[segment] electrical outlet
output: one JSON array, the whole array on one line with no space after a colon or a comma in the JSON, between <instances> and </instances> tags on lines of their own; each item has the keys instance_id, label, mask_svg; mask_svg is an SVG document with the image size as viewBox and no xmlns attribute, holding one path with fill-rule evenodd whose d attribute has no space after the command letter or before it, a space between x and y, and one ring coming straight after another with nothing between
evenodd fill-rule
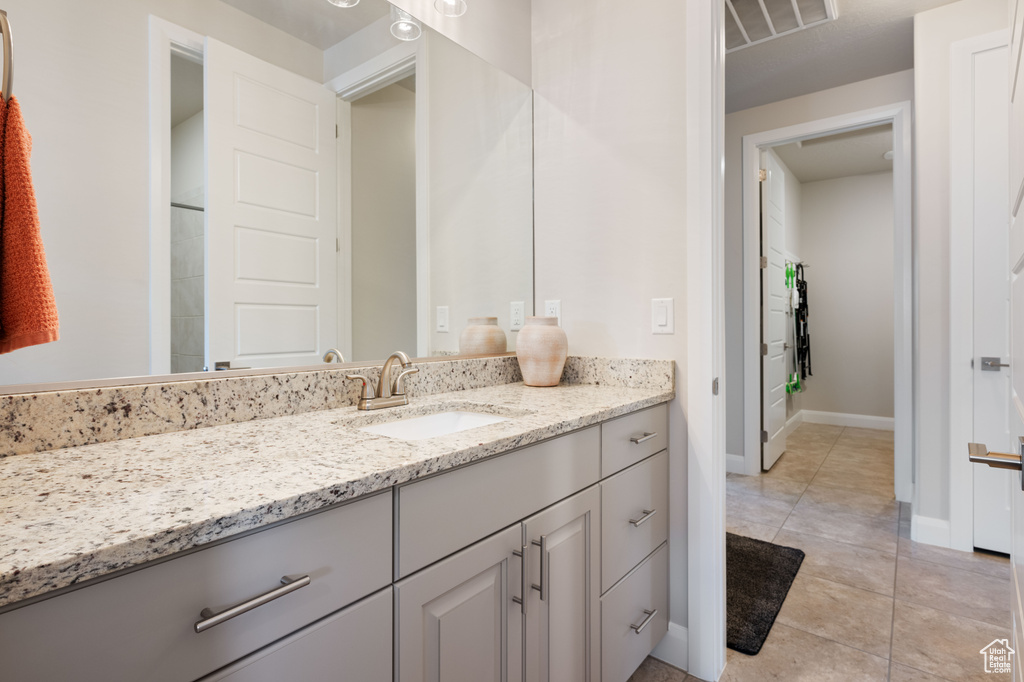
<instances>
[{"instance_id":1,"label":"electrical outlet","mask_svg":"<svg viewBox=\"0 0 1024 682\"><path fill-rule=\"evenodd\" d=\"M521 329L525 323L525 303L522 301L515 301L510 303L510 327L511 331L517 331Z\"/></svg>"},{"instance_id":2,"label":"electrical outlet","mask_svg":"<svg viewBox=\"0 0 1024 682\"><path fill-rule=\"evenodd\" d=\"M544 315L548 317L556 317L558 326L561 326L562 321L561 318L561 311L560 300L549 300L545 302L545 310Z\"/></svg>"},{"instance_id":3,"label":"electrical outlet","mask_svg":"<svg viewBox=\"0 0 1024 682\"><path fill-rule=\"evenodd\" d=\"M448 306L438 306L436 310L436 331L440 333L449 333L449 310Z\"/></svg>"}]
</instances>

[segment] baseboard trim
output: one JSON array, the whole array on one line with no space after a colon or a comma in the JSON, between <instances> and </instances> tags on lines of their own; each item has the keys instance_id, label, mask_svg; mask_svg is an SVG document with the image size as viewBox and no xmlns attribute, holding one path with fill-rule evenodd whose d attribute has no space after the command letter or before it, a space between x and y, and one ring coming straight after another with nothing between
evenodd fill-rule
<instances>
[{"instance_id":1,"label":"baseboard trim","mask_svg":"<svg viewBox=\"0 0 1024 682\"><path fill-rule=\"evenodd\" d=\"M913 515L911 521L911 539L916 542L948 548L951 542L951 536L950 521L917 515Z\"/></svg>"},{"instance_id":2,"label":"baseboard trim","mask_svg":"<svg viewBox=\"0 0 1024 682\"><path fill-rule=\"evenodd\" d=\"M895 431L895 422L894 418L841 413L814 411L805 409L798 413L803 422L841 426Z\"/></svg>"},{"instance_id":3,"label":"baseboard trim","mask_svg":"<svg viewBox=\"0 0 1024 682\"><path fill-rule=\"evenodd\" d=\"M727 473L746 474L745 465L745 459L742 455L730 454L726 454L726 469Z\"/></svg>"},{"instance_id":4,"label":"baseboard trim","mask_svg":"<svg viewBox=\"0 0 1024 682\"><path fill-rule=\"evenodd\" d=\"M787 438L797 427L804 422L804 410L801 410L791 417L786 423L784 429L784 433Z\"/></svg>"},{"instance_id":5,"label":"baseboard trim","mask_svg":"<svg viewBox=\"0 0 1024 682\"><path fill-rule=\"evenodd\" d=\"M685 671L688 666L688 628L669 621L667 633L651 653L653 657L675 667Z\"/></svg>"}]
</instances>

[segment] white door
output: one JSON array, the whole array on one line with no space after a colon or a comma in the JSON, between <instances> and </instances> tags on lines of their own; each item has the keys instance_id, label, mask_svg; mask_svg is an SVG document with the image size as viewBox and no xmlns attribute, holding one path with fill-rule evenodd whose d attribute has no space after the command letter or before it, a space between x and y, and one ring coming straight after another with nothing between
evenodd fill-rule
<instances>
[{"instance_id":1,"label":"white door","mask_svg":"<svg viewBox=\"0 0 1024 682\"><path fill-rule=\"evenodd\" d=\"M1008 222L1006 212L1008 197L1008 98L1007 69L1009 58L1005 33L966 42L955 58L963 60L964 116L955 120L954 144L962 138L965 155L954 170L954 230L969 230L972 265L971 305L973 338L971 391L973 442L984 443L995 452L1010 449L1010 389L1008 368L995 366L1009 361L1009 331ZM973 467L973 547L1009 553L1011 540L1011 497L1017 476L1011 471L987 467ZM969 292L953 292L953 297Z\"/></svg>"},{"instance_id":2,"label":"white door","mask_svg":"<svg viewBox=\"0 0 1024 682\"><path fill-rule=\"evenodd\" d=\"M762 446L762 470L769 470L786 449L786 355L785 351L787 326L786 309L788 294L785 283L785 176L773 152L769 151L764 153L767 176L761 186L762 208L761 253L767 264L761 269L762 311L762 430L768 435Z\"/></svg>"},{"instance_id":3,"label":"white door","mask_svg":"<svg viewBox=\"0 0 1024 682\"><path fill-rule=\"evenodd\" d=\"M232 367L266 367L317 363L336 340L337 326L337 241L337 175L335 133L335 94L320 84L260 60L207 37L205 57L205 107L207 183L207 270L206 361L211 370L217 362L230 362Z\"/></svg>"}]
</instances>

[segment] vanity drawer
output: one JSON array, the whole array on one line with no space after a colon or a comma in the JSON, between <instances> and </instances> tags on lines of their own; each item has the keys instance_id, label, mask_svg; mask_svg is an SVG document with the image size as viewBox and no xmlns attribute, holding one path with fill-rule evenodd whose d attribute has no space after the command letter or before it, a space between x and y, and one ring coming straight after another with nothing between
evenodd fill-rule
<instances>
[{"instance_id":1,"label":"vanity drawer","mask_svg":"<svg viewBox=\"0 0 1024 682\"><path fill-rule=\"evenodd\" d=\"M242 657L390 584L392 495L382 494L233 540L0 615L0 679L23 682L65 680L80 682L152 682L191 681ZM309 575L310 584L197 634L193 628L204 608L220 611L280 587L280 578L287 575Z\"/></svg>"},{"instance_id":2,"label":"vanity drawer","mask_svg":"<svg viewBox=\"0 0 1024 682\"><path fill-rule=\"evenodd\" d=\"M374 595L204 678L198 682L281 682L285 680L300 680L304 682L335 682L341 678L363 682L392 682L392 648L381 644L392 639L393 615L393 589L389 587Z\"/></svg>"},{"instance_id":3,"label":"vanity drawer","mask_svg":"<svg viewBox=\"0 0 1024 682\"><path fill-rule=\"evenodd\" d=\"M602 425L602 476L606 477L643 459L666 448L668 443L668 408L665 403L609 421Z\"/></svg>"},{"instance_id":4,"label":"vanity drawer","mask_svg":"<svg viewBox=\"0 0 1024 682\"><path fill-rule=\"evenodd\" d=\"M668 538L668 452L662 452L602 482L602 592L606 591Z\"/></svg>"},{"instance_id":5,"label":"vanity drawer","mask_svg":"<svg viewBox=\"0 0 1024 682\"><path fill-rule=\"evenodd\" d=\"M600 477L600 426L588 428L398 488L397 579L406 576L597 482Z\"/></svg>"},{"instance_id":6,"label":"vanity drawer","mask_svg":"<svg viewBox=\"0 0 1024 682\"><path fill-rule=\"evenodd\" d=\"M602 682L626 682L632 674L668 631L668 547L667 542L601 599L602 651ZM639 633L635 627L642 627Z\"/></svg>"}]
</instances>

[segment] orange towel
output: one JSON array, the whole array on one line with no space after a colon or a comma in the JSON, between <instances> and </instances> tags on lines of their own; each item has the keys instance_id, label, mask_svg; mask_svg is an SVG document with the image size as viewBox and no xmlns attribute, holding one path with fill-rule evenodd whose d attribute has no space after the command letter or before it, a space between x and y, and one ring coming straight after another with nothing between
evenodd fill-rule
<instances>
[{"instance_id":1,"label":"orange towel","mask_svg":"<svg viewBox=\"0 0 1024 682\"><path fill-rule=\"evenodd\" d=\"M16 98L11 97L0 117L4 134L2 149L3 201L0 223L0 353L7 353L24 347L56 341L58 337L58 313L46 261L30 167L31 137L27 130Z\"/></svg>"}]
</instances>

